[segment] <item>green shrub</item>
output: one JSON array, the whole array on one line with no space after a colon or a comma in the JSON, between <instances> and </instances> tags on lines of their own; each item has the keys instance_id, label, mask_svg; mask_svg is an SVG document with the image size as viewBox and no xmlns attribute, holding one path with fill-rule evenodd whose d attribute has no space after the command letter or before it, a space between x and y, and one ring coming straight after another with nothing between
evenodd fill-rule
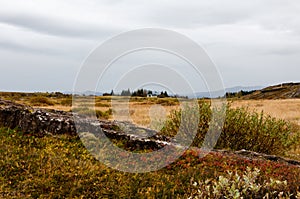
<instances>
[{"instance_id":1,"label":"green shrub","mask_svg":"<svg viewBox=\"0 0 300 199\"><path fill-rule=\"evenodd\" d=\"M227 105L225 122L223 126L217 128L222 128L222 132L216 144L215 148L225 148L235 150L239 150L244 149L263 153L283 155L282 154L293 146L295 146L299 137L299 130L295 128L289 123L283 120L270 117L262 112L260 114L253 112L251 112L245 108L238 108L234 109ZM199 123L197 133L194 139L192 146L201 147L205 136L208 132L209 126L214 124L214 122L210 121L212 112L210 104L205 102L199 102ZM177 133L181 123L181 116L182 112L180 111L173 111L169 117L160 133L161 134L174 137ZM189 115L187 118L195 117L190 113L192 109L187 109L185 113ZM221 108L216 113L222 113ZM183 124L190 121L185 121Z\"/></svg>"},{"instance_id":2,"label":"green shrub","mask_svg":"<svg viewBox=\"0 0 300 199\"><path fill-rule=\"evenodd\" d=\"M104 111L96 110L96 115L98 119L109 119L113 112L111 108L106 111Z\"/></svg>"},{"instance_id":3,"label":"green shrub","mask_svg":"<svg viewBox=\"0 0 300 199\"><path fill-rule=\"evenodd\" d=\"M218 148L224 148L228 147L234 150L238 150L242 148L249 150L270 154L275 154L282 155L293 146L297 143L299 136L299 130L286 121L281 119L277 119L263 113L250 112L248 109L242 108L233 109L229 108L227 111L226 118L222 133L220 142L218 142ZM222 140L227 141L222 143Z\"/></svg>"},{"instance_id":4,"label":"green shrub","mask_svg":"<svg viewBox=\"0 0 300 199\"><path fill-rule=\"evenodd\" d=\"M42 96L38 96L30 98L30 100L29 101L31 105L38 106L45 105L50 106L55 104L51 101L51 100L46 97Z\"/></svg>"}]
</instances>

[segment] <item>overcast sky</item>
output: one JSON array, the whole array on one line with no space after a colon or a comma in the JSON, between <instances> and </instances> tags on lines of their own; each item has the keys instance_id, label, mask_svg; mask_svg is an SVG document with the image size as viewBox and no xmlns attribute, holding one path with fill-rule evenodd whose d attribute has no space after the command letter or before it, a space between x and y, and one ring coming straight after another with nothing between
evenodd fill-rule
<instances>
[{"instance_id":1,"label":"overcast sky","mask_svg":"<svg viewBox=\"0 0 300 199\"><path fill-rule=\"evenodd\" d=\"M145 27L162 28L176 31L187 36L202 46L218 68L223 79L225 87L242 86L264 86L284 82L300 82L300 0L254 0L250 1L232 0L196 0L192 1L132 0L45 0L33 1L1 0L0 5L0 70L0 90L13 91L71 91L77 74L81 65L90 52L103 42L113 36L123 32Z\"/></svg>"}]
</instances>

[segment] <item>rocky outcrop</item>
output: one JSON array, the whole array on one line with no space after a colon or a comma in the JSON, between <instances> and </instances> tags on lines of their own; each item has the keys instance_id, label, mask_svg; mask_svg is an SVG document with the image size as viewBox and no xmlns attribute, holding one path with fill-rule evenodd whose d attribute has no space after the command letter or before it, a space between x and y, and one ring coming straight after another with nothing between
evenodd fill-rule
<instances>
[{"instance_id":1,"label":"rocky outcrop","mask_svg":"<svg viewBox=\"0 0 300 199\"><path fill-rule=\"evenodd\" d=\"M32 133L36 135L41 136L48 133L55 134L65 134L76 135L76 129L74 123L72 119L72 114L66 112L53 110L37 109L27 106L11 102L10 101L0 100L0 126L12 128L19 128L23 132L28 133Z\"/></svg>"},{"instance_id":2,"label":"rocky outcrop","mask_svg":"<svg viewBox=\"0 0 300 199\"><path fill-rule=\"evenodd\" d=\"M78 136L78 132L90 132L101 137L101 131L108 137L112 139L122 139L128 141L128 145L132 145L139 148L145 148L158 149L168 144L171 139L164 136L155 135L158 133L150 129L138 127L128 122L111 121L103 120L97 120L81 116L68 112L53 110L34 108L4 100L0 100L0 126L14 129L17 128L22 132L32 134L36 136L43 136L47 134L57 135L62 134L66 134L74 136Z\"/></svg>"}]
</instances>

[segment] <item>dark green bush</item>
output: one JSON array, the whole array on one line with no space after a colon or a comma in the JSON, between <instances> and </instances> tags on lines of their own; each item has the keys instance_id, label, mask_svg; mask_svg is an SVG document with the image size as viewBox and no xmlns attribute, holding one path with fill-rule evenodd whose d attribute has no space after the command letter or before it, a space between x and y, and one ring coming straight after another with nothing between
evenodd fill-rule
<instances>
[{"instance_id":1,"label":"dark green bush","mask_svg":"<svg viewBox=\"0 0 300 199\"><path fill-rule=\"evenodd\" d=\"M216 144L215 148L238 150L244 149L262 153L283 155L285 151L287 151L293 146L295 146L299 137L299 130L297 129L288 122L280 119L277 119L263 113L250 112L247 108L238 108L234 109L227 105L225 122L222 128L222 132ZM214 123L211 119L212 110L209 103L203 102L199 102L199 111L200 115L198 128L196 137L194 139L192 146L201 147L203 143L204 138L208 131L209 125ZM173 111L169 117L164 127L160 133L172 137L177 134L181 121L181 111ZM221 109L217 111L221 114ZM193 117L191 115L187 118ZM187 111L191 111L188 108Z\"/></svg>"}]
</instances>

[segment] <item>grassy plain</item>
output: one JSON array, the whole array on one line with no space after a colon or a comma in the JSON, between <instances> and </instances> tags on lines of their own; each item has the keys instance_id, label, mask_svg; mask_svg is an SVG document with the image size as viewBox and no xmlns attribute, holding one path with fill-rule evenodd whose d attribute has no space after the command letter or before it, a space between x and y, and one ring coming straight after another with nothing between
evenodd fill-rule
<instances>
[{"instance_id":1,"label":"grassy plain","mask_svg":"<svg viewBox=\"0 0 300 199\"><path fill-rule=\"evenodd\" d=\"M95 110L106 111L113 107L112 106L124 108L128 107L131 118L118 118L125 120L130 120L138 125L147 126L151 123L150 116L152 111L158 110L160 114L163 113L167 116L173 110L178 110L180 104L178 100L173 98L153 98L131 97L132 98L116 96L111 97L109 96L99 96L95 98ZM259 112L263 111L273 117L283 119L300 125L300 99L269 100L244 100L228 99L227 101L230 103L232 108L243 107L247 107L251 111ZM44 93L36 94L5 93L1 92L0 95L1 98L14 101L18 103L30 105L34 107L67 111L71 111L72 107L72 96L58 95L59 96ZM35 101L34 98L40 98L38 97L47 98L48 102L46 102L40 99ZM93 104L89 105L93 107ZM113 117L109 118L113 120Z\"/></svg>"},{"instance_id":2,"label":"grassy plain","mask_svg":"<svg viewBox=\"0 0 300 199\"><path fill-rule=\"evenodd\" d=\"M180 102L174 98L154 98L132 97L110 96L98 96L93 99L92 103L86 104L84 97L82 103L86 105L91 109L94 109L102 115L103 115L103 119L130 121L140 126L151 128L158 130L162 128L165 122L172 111L181 109L179 104L186 99L180 99ZM240 108L242 107L246 108L251 112L261 113L262 110L265 115L269 115L275 118L285 120L300 128L300 99L272 100L250 100L228 99L228 102L232 108ZM1 98L14 101L18 103L26 104L35 107L68 111L72 111L72 96L68 95L55 94L51 93L35 93L31 94L21 93L0 93ZM300 146L289 152L291 158L300 159Z\"/></svg>"},{"instance_id":3,"label":"grassy plain","mask_svg":"<svg viewBox=\"0 0 300 199\"><path fill-rule=\"evenodd\" d=\"M300 172L299 167L271 161L246 159L238 156L226 155L218 153L211 153L203 158L199 158L196 150L192 148L185 153L180 159L167 167L157 171L143 174L133 174L117 171L108 167L94 159L84 147L78 138L63 135L54 137L49 135L42 138L27 135L15 130L0 128L0 197L9 198L112 198L120 197L131 198L185 198L198 196L200 197L221 198L225 196L232 198L239 194L245 198L261 198L267 195L271 198L279 197L281 191L288 198L290 193L295 199L297 194L300 199ZM153 127L155 120L165 121L168 116L172 115L172 110L179 110L179 102L172 98L141 98L135 97L129 98L128 97L96 97L94 103L87 104L101 113L109 113L108 119L127 120L142 126ZM230 100L231 108L248 107L249 111L264 112L274 117L290 121L299 129L300 107L300 100ZM73 110L72 103L72 97L58 94L38 94L0 93L1 98L41 108L69 111ZM300 160L300 147L287 152L288 157ZM116 141L116 145L125 146L121 141ZM130 117L125 115L128 110ZM269 127L265 129L273 129Z\"/></svg>"}]
</instances>

